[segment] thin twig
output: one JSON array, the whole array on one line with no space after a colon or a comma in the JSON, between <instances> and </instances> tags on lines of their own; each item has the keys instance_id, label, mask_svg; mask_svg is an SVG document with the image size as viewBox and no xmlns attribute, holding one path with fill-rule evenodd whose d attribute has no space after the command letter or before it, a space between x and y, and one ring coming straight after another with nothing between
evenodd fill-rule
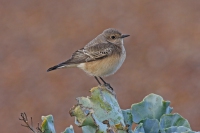
<instances>
[{"instance_id":1,"label":"thin twig","mask_svg":"<svg viewBox=\"0 0 200 133\"><path fill-rule=\"evenodd\" d=\"M25 112L23 113L21 113L21 118L18 119L22 121L26 124L25 125L21 124L21 126L29 128L32 132L37 133L38 133L38 132L34 130L32 119L32 116L31 119L31 125L29 124L27 116Z\"/></svg>"},{"instance_id":2,"label":"thin twig","mask_svg":"<svg viewBox=\"0 0 200 133\"><path fill-rule=\"evenodd\" d=\"M40 127L40 124L38 122L38 127L35 128L37 129L39 133L42 133L42 131Z\"/></svg>"},{"instance_id":3,"label":"thin twig","mask_svg":"<svg viewBox=\"0 0 200 133\"><path fill-rule=\"evenodd\" d=\"M31 125L33 128L33 121L31 116Z\"/></svg>"}]
</instances>

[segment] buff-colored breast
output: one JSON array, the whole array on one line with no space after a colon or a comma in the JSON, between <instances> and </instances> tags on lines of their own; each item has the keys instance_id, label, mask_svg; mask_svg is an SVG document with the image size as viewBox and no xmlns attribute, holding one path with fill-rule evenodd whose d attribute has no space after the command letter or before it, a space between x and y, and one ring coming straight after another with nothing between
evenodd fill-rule
<instances>
[{"instance_id":1,"label":"buff-colored breast","mask_svg":"<svg viewBox=\"0 0 200 133\"><path fill-rule=\"evenodd\" d=\"M78 67L85 71L87 73L92 76L100 76L105 77L113 74L120 68L124 61L126 56L126 55L125 51L123 54L119 55L112 55L108 57L94 61L85 63L82 63L77 66Z\"/></svg>"}]
</instances>

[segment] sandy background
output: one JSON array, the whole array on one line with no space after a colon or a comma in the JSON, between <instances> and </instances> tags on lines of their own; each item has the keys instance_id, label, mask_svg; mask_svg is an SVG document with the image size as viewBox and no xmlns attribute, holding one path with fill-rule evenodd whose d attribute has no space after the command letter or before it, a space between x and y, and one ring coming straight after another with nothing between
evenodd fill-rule
<instances>
[{"instance_id":1,"label":"sandy background","mask_svg":"<svg viewBox=\"0 0 200 133\"><path fill-rule=\"evenodd\" d=\"M88 76L80 70L76 69L67 69L59 70L49 73L45 72L48 68L69 58L74 51L81 48L105 29L112 27L117 29L123 33L132 35L124 40L127 53L127 57L122 67L116 74L105 79L107 82L111 83L117 94L120 106L124 109L130 108L132 103L140 102L147 94L154 93L161 95L166 100L170 100L175 112L179 113L189 121L193 130L200 130L200 61L200 0L176 0L160 1L148 0L106 1L98 0L94 1L84 0L77 1L23 0L0 0L0 60L1 64L0 75L0 132L5 133L23 133L31 131L20 126L21 122L18 119L21 112L26 112L28 115L33 117L34 123L41 122L40 117L43 115L53 114L57 132L62 132L68 125L73 124L76 132L81 132L74 123L74 118L70 116L68 112L71 107L76 104L75 98L77 97L90 95L89 89L98 85L94 78Z\"/></svg>"}]
</instances>

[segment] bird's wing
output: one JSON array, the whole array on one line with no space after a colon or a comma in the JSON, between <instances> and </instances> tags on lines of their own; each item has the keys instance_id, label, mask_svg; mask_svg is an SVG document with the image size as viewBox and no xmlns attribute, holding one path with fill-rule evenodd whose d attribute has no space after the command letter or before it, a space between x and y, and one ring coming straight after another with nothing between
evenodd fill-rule
<instances>
[{"instance_id":1,"label":"bird's wing","mask_svg":"<svg viewBox=\"0 0 200 133\"><path fill-rule=\"evenodd\" d=\"M74 52L71 58L67 61L65 62L68 63L72 63L77 64L87 62L93 61L104 58L112 54L113 50L113 44L108 43L104 43L102 44L98 44L94 46L88 47L83 48Z\"/></svg>"},{"instance_id":2,"label":"bird's wing","mask_svg":"<svg viewBox=\"0 0 200 133\"><path fill-rule=\"evenodd\" d=\"M112 53L114 49L114 45L110 43L100 43L102 44L97 44L89 47L85 47L79 50L75 51L72 55L72 57L68 60L59 64L48 69L47 71L51 71L56 69L65 67L69 66L73 66L77 64L82 63L89 62L104 58L112 54Z\"/></svg>"}]
</instances>

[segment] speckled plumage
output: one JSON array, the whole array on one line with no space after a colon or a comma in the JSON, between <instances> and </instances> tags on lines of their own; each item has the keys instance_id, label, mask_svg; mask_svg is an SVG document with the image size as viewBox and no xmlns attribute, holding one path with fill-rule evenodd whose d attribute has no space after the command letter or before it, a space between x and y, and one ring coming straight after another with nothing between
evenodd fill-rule
<instances>
[{"instance_id":1,"label":"speckled plumage","mask_svg":"<svg viewBox=\"0 0 200 133\"><path fill-rule=\"evenodd\" d=\"M123 45L123 38L128 36L130 35L123 35L118 31L115 29L111 29L111 28L103 31L103 32L90 42L83 48L78 50L73 53L71 58L64 62L48 69L47 71L55 70L56 69L66 67L77 67L83 70L88 74L92 76L96 76L99 77L104 76L108 76L115 73L121 66L123 63L126 57L126 53L125 49Z\"/></svg>"}]
</instances>

